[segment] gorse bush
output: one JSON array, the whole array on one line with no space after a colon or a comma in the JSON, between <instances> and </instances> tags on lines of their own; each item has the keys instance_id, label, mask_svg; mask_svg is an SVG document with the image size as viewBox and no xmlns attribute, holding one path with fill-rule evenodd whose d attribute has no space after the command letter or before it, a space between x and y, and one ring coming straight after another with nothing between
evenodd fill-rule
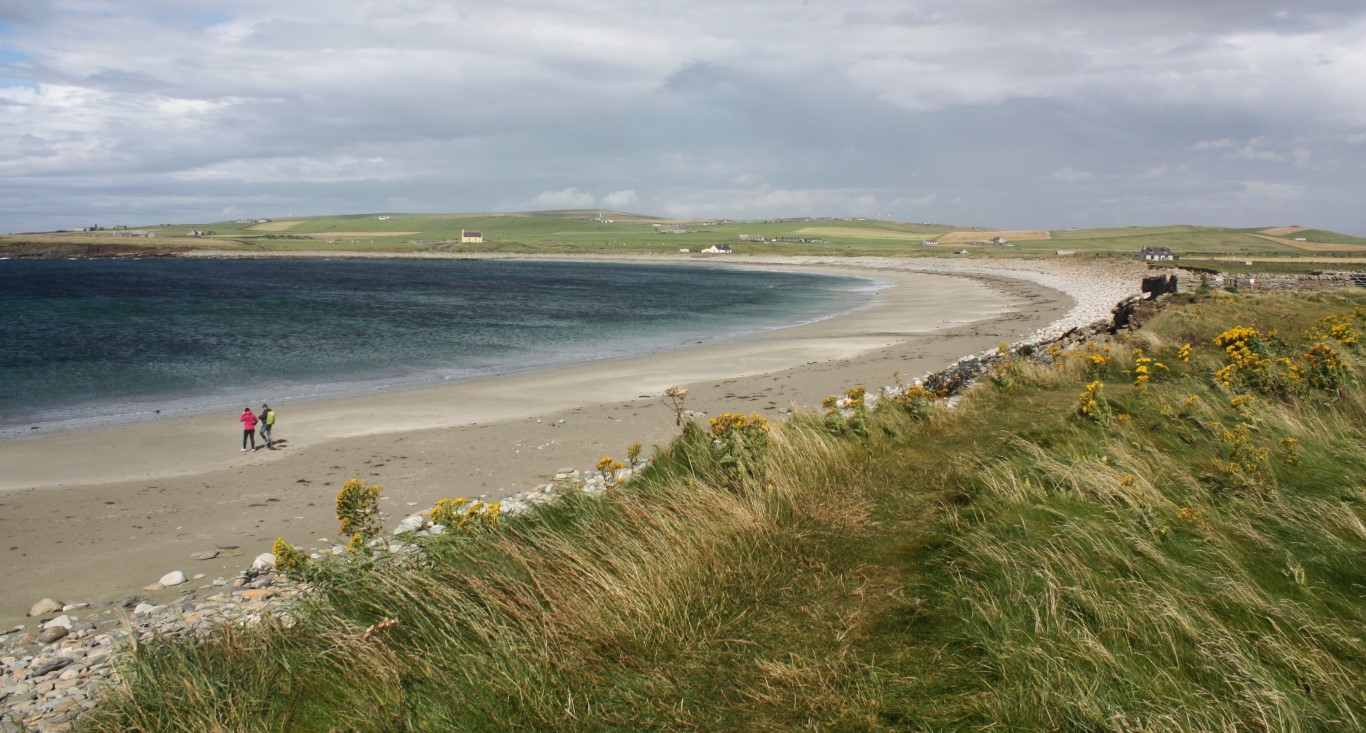
<instances>
[{"instance_id":1,"label":"gorse bush","mask_svg":"<svg viewBox=\"0 0 1366 733\"><path fill-rule=\"evenodd\" d=\"M370 485L358 479L352 479L343 486L336 497L336 515L340 523L338 532L343 536L359 536L364 539L369 539L378 535L382 530L380 523L379 499L382 489L376 485Z\"/></svg>"},{"instance_id":2,"label":"gorse bush","mask_svg":"<svg viewBox=\"0 0 1366 733\"><path fill-rule=\"evenodd\" d=\"M843 396L828 396L821 405L826 409L824 416L827 427L833 434L849 434L866 437L869 413L866 390L862 385L846 389Z\"/></svg>"},{"instance_id":3,"label":"gorse bush","mask_svg":"<svg viewBox=\"0 0 1366 733\"><path fill-rule=\"evenodd\" d=\"M769 424L767 419L756 414L745 416L735 413L724 413L708 421L716 464L725 477L725 486L737 490L751 483L761 484L767 479L769 459Z\"/></svg>"},{"instance_id":4,"label":"gorse bush","mask_svg":"<svg viewBox=\"0 0 1366 733\"><path fill-rule=\"evenodd\" d=\"M309 556L299 548L290 544L283 539L277 538L274 543L272 553L275 559L274 564L276 571L288 577L299 579L306 576L309 568Z\"/></svg>"}]
</instances>

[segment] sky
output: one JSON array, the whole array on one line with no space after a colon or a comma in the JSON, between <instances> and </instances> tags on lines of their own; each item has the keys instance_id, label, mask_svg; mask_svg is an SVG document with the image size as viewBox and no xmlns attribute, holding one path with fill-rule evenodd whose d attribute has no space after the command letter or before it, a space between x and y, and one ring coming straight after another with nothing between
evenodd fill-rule
<instances>
[{"instance_id":1,"label":"sky","mask_svg":"<svg viewBox=\"0 0 1366 733\"><path fill-rule=\"evenodd\" d=\"M370 212L469 212L601 208L680 218L861 217L1020 229L1187 224L1245 227L1303 225L1366 236L1366 9L1362 0L941 0L653 0L382 0L3 0L0 4L0 232Z\"/></svg>"}]
</instances>

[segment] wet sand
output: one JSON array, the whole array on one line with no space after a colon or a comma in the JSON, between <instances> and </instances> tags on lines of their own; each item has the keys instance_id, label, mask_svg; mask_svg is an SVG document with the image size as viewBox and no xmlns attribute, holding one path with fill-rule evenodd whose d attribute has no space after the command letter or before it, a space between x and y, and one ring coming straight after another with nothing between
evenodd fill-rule
<instances>
[{"instance_id":1,"label":"wet sand","mask_svg":"<svg viewBox=\"0 0 1366 733\"><path fill-rule=\"evenodd\" d=\"M144 593L140 589L173 569L208 577L151 595L161 601L220 576L231 578L279 537L309 548L337 538L332 501L341 484L354 477L382 485L388 525L447 496L498 498L543 483L561 467L590 468L604 454L624 458L627 444L664 445L678 432L657 395L670 384L689 388L688 408L710 415L733 410L779 417L786 407L814 407L826 396L854 385L887 386L896 371L909 378L943 367L961 356L1020 339L1073 311L1078 295L995 273L961 277L903 271L916 263L800 261L744 263L787 269L806 267L891 281L864 309L815 323L683 349L496 378L313 402L272 402L279 414L277 450L241 453L237 411L0 441L0 630L20 621L28 607L40 598L98 602ZM191 552L222 549L215 560L193 561Z\"/></svg>"}]
</instances>

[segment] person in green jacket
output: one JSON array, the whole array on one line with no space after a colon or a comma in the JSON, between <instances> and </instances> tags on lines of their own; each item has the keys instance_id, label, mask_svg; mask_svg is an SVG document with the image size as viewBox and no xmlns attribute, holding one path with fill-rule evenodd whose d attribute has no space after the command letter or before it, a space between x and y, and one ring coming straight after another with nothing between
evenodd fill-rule
<instances>
[{"instance_id":1,"label":"person in green jacket","mask_svg":"<svg viewBox=\"0 0 1366 733\"><path fill-rule=\"evenodd\" d=\"M271 435L272 430L276 420L276 412L267 404L263 404L261 413L258 418L260 435L267 448L273 449L273 441Z\"/></svg>"}]
</instances>

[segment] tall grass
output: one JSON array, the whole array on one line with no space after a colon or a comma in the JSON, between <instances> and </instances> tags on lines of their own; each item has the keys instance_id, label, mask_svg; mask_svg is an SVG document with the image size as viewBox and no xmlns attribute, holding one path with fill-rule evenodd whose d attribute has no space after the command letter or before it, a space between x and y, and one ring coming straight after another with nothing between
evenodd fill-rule
<instances>
[{"instance_id":1,"label":"tall grass","mask_svg":"<svg viewBox=\"0 0 1366 733\"><path fill-rule=\"evenodd\" d=\"M872 413L864 430L833 434L828 419L804 414L772 430L765 475L736 482L704 430L690 430L661 452L643 476L598 498L573 494L554 507L477 533L425 540L416 560L331 569L291 624L223 629L202 642L157 641L135 651L117 688L85 723L89 730L1303 730L1361 730L1366 706L1366 453L1366 392L1355 382L1330 395L1307 391L1242 399L1209 377L1224 364L1214 336L1237 324L1278 329L1288 351L1305 351L1300 334L1320 316L1352 310L1366 295L1243 297L1193 301L1163 313L1140 333L1112 343L1100 367L1076 353L1052 365L1013 363L1009 375L974 388L954 410L915 415L889 403ZM1106 419L1077 415L1077 394L1093 379L1105 383ZM1146 386L1135 386L1136 349L1170 368ZM1353 375L1361 374L1360 357L1343 347ZM1176 356L1185 343L1193 344L1189 364Z\"/></svg>"}]
</instances>

